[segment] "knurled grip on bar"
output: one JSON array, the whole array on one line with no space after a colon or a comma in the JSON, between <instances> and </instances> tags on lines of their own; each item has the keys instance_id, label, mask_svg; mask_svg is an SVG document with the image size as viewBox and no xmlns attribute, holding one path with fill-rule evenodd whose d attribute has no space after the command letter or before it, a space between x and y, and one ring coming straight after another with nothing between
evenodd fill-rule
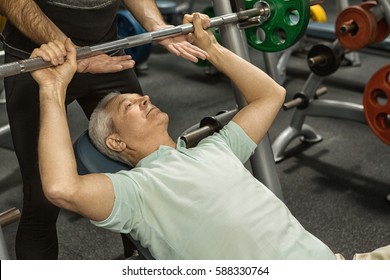
<instances>
[{"instance_id":1,"label":"knurled grip on bar","mask_svg":"<svg viewBox=\"0 0 390 280\"><path fill-rule=\"evenodd\" d=\"M53 65L49 62L45 61L40 57L31 58L18 61L4 64L0 66L0 78L16 75L33 71L45 68L51 67ZM91 47L81 47L77 49L77 58L79 59L91 56Z\"/></svg>"}]
</instances>

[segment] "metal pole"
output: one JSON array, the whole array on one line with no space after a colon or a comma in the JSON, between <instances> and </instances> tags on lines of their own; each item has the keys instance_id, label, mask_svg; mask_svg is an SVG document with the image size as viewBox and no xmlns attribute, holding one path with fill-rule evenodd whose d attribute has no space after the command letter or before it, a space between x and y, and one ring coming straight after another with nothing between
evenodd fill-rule
<instances>
[{"instance_id":1,"label":"metal pole","mask_svg":"<svg viewBox=\"0 0 390 280\"><path fill-rule=\"evenodd\" d=\"M279 199L283 200L283 195L275 164L270 142L268 134L266 134L256 150L254 155L250 159L253 175L273 192ZM250 62L250 59L248 47L242 33L236 25L229 24L231 25L224 25L219 28L223 45L241 57ZM214 10L216 15L224 14L232 12L230 1L222 0L214 0L213 3ZM243 108L246 104L246 102L238 90L238 89L233 86L233 88L238 106L239 109Z\"/></svg>"},{"instance_id":2,"label":"metal pole","mask_svg":"<svg viewBox=\"0 0 390 280\"><path fill-rule=\"evenodd\" d=\"M390 1L388 0L377 0L378 4L382 7L385 19L386 19L388 25L390 26Z\"/></svg>"}]
</instances>

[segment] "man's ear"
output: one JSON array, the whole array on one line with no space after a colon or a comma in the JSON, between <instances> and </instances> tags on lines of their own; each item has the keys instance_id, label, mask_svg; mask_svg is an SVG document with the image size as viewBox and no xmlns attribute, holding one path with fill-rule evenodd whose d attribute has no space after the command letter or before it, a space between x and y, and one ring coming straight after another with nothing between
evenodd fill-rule
<instances>
[{"instance_id":1,"label":"man's ear","mask_svg":"<svg viewBox=\"0 0 390 280\"><path fill-rule=\"evenodd\" d=\"M121 152L126 149L126 143L123 141L121 139L118 134L112 134L106 138L106 144L108 148L112 150L117 152Z\"/></svg>"}]
</instances>

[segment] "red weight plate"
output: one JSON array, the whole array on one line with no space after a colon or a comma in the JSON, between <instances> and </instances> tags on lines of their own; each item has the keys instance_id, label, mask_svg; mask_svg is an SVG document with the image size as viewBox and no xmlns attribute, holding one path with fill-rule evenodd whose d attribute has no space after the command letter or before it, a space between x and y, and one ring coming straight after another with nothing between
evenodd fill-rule
<instances>
[{"instance_id":1,"label":"red weight plate","mask_svg":"<svg viewBox=\"0 0 390 280\"><path fill-rule=\"evenodd\" d=\"M371 44L375 44L384 41L390 34L390 27L387 23L386 19L384 18L377 22L377 34L376 36L371 43ZM360 4L361 7L367 11L368 11L377 5L377 2L375 1L367 1Z\"/></svg>"},{"instance_id":2,"label":"red weight plate","mask_svg":"<svg viewBox=\"0 0 390 280\"><path fill-rule=\"evenodd\" d=\"M354 50L358 50L363 48L370 44L376 37L377 33L377 23L373 14L367 11L363 8L359 6L350 6L342 11L338 16L336 20L335 28L335 32L338 39L340 43L345 49ZM345 25L351 23L355 24L357 28L355 31L349 32L341 32L341 27Z\"/></svg>"},{"instance_id":3,"label":"red weight plate","mask_svg":"<svg viewBox=\"0 0 390 280\"><path fill-rule=\"evenodd\" d=\"M363 103L365 116L369 126L376 135L384 142L390 146L390 64L383 67L376 72L370 79L365 88L363 99Z\"/></svg>"}]
</instances>

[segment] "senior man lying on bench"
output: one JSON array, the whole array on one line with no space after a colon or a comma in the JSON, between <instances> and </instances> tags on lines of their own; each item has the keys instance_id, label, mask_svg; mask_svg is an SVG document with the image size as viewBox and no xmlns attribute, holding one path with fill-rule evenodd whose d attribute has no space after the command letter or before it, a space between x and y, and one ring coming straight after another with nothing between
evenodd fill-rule
<instances>
[{"instance_id":1,"label":"senior man lying on bench","mask_svg":"<svg viewBox=\"0 0 390 280\"><path fill-rule=\"evenodd\" d=\"M76 69L75 49L69 39L65 45L58 42L34 50L32 57L38 56L58 66L36 71L32 74L40 87L41 121L39 143L39 161L44 193L53 204L78 213L90 219L94 225L118 232L127 233L147 248L156 259L336 259L335 254L322 242L304 229L281 201L249 172L243 165L248 159L270 127L284 100L285 90L262 71L218 44L211 32L203 30L209 26L209 17L199 14L185 15L185 22L193 22L196 31L188 36L189 41L207 52L211 63L233 81L244 96L248 104L219 132L202 140L196 147L188 149L181 142L175 143L167 132L168 116L152 104L148 96L142 96L135 93L108 95L94 111L89 128L91 138L99 150L110 157L135 166L133 169L112 174L98 174L78 175L67 123L65 104L66 89ZM61 61L65 52L67 57L65 62Z\"/></svg>"}]
</instances>

